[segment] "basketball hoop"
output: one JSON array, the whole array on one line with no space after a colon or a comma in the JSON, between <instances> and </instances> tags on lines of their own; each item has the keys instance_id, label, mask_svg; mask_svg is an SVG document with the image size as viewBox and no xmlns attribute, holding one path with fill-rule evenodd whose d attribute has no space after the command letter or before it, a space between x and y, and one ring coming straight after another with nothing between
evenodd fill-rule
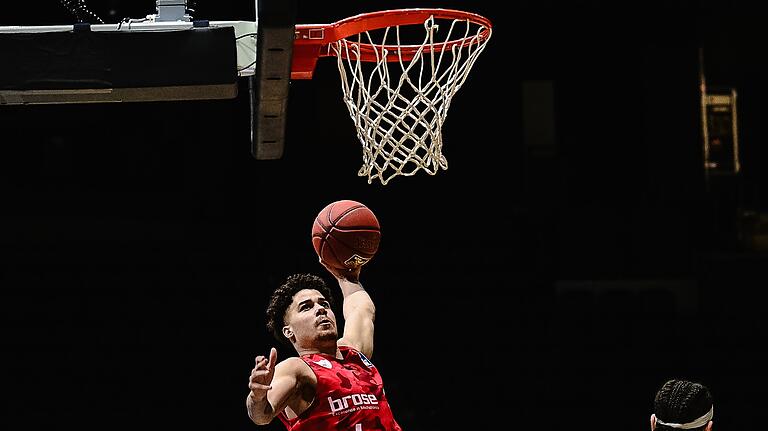
<instances>
[{"instance_id":1,"label":"basketball hoop","mask_svg":"<svg viewBox=\"0 0 768 431\"><path fill-rule=\"evenodd\" d=\"M477 14L447 9L400 9L358 15L330 24L296 26L291 79L311 79L318 57L336 56L344 99L363 149L363 165L358 172L358 176L367 176L369 185L376 178L385 186L395 175L411 176L422 170L431 175L447 168L447 159L443 156L441 130L453 97L465 82L469 72L491 37L492 27L489 20Z\"/></svg>"}]
</instances>

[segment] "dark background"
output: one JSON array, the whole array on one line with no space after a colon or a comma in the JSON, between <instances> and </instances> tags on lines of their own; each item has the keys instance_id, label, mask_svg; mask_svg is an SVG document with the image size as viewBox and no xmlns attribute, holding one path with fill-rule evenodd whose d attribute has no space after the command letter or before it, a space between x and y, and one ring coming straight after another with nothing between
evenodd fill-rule
<instances>
[{"instance_id":1,"label":"dark background","mask_svg":"<svg viewBox=\"0 0 768 431\"><path fill-rule=\"evenodd\" d=\"M716 400L716 427L725 430L751 430L763 424L766 317L763 308L766 262L762 216L768 204L763 100L767 97L764 14L743 2L515 2L407 1L303 2L298 10L298 23L330 22L362 12L404 7L441 7L468 10L487 16L494 24L494 36L452 104L444 130L444 149L450 168L433 176L399 177L385 187L355 175L362 161L353 125L342 102L335 62L321 59L314 80L291 83L286 152L280 161L257 161L249 155L249 113L246 81L237 100L106 105L0 106L0 251L2 366L0 427L7 429L255 429L243 407L253 358L275 344L264 327L264 310L271 290L293 272L315 272L332 281L317 262L310 241L311 220L324 205L340 198L365 202L378 216L384 233L378 255L365 268L362 280L378 306L375 362L381 371L397 418L405 431L453 429L647 429L654 391L670 377L688 378L708 384ZM703 48L708 84L738 89L742 173L705 180L698 87L699 48ZM75 18L54 1L7 6L0 25L70 24ZM155 1L88 1L89 7L107 22L154 13ZM215 20L252 20L252 3L199 0L194 17ZM550 87L553 98L528 97L535 82ZM551 123L552 140L525 133ZM279 359L294 353L279 346Z\"/></svg>"}]
</instances>

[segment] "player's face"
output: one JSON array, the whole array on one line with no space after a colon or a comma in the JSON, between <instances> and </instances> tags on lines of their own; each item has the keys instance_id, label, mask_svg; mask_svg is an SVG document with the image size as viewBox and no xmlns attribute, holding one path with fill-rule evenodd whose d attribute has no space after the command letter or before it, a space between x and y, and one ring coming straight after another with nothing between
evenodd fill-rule
<instances>
[{"instance_id":1,"label":"player's face","mask_svg":"<svg viewBox=\"0 0 768 431\"><path fill-rule=\"evenodd\" d=\"M338 335L335 316L327 299L317 290L304 289L296 293L286 313L286 326L296 339L296 343L303 345L310 344L314 341L326 341L331 340L335 341Z\"/></svg>"}]
</instances>

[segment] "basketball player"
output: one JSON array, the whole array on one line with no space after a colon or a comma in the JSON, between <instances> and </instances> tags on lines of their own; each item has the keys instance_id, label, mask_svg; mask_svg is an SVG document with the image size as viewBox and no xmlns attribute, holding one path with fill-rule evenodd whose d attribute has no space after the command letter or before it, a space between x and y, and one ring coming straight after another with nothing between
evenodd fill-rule
<instances>
[{"instance_id":1,"label":"basketball player","mask_svg":"<svg viewBox=\"0 0 768 431\"><path fill-rule=\"evenodd\" d=\"M651 431L695 430L712 431L713 401L708 388L701 384L683 380L668 380L658 391L654 400L654 413L650 416Z\"/></svg>"},{"instance_id":2,"label":"basketball player","mask_svg":"<svg viewBox=\"0 0 768 431\"><path fill-rule=\"evenodd\" d=\"M337 280L343 296L343 311L345 322L342 336L339 340L336 319L331 307L332 294L322 278L308 274L297 274L289 277L273 293L267 311L269 329L278 340L292 345L299 356L287 358L278 363L276 349L272 347L268 357L257 356L250 378L246 403L249 416L253 422L259 425L269 424L277 415L289 431L401 431L400 427L395 420L384 392L381 376L369 358L372 356L375 307L370 297L359 282L360 268L342 273L327 267Z\"/></svg>"}]
</instances>

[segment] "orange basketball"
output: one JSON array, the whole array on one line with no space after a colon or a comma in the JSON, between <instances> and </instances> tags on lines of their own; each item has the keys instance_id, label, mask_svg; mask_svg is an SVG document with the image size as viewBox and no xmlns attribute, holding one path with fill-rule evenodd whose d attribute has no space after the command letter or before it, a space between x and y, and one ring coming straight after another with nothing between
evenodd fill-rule
<instances>
[{"instance_id":1,"label":"orange basketball","mask_svg":"<svg viewBox=\"0 0 768 431\"><path fill-rule=\"evenodd\" d=\"M374 213L362 203L350 200L340 200L329 204L319 212L313 223L312 232L312 243L317 254L326 265L339 269L354 269L367 263L376 253L378 249L381 235L379 222Z\"/></svg>"}]
</instances>

